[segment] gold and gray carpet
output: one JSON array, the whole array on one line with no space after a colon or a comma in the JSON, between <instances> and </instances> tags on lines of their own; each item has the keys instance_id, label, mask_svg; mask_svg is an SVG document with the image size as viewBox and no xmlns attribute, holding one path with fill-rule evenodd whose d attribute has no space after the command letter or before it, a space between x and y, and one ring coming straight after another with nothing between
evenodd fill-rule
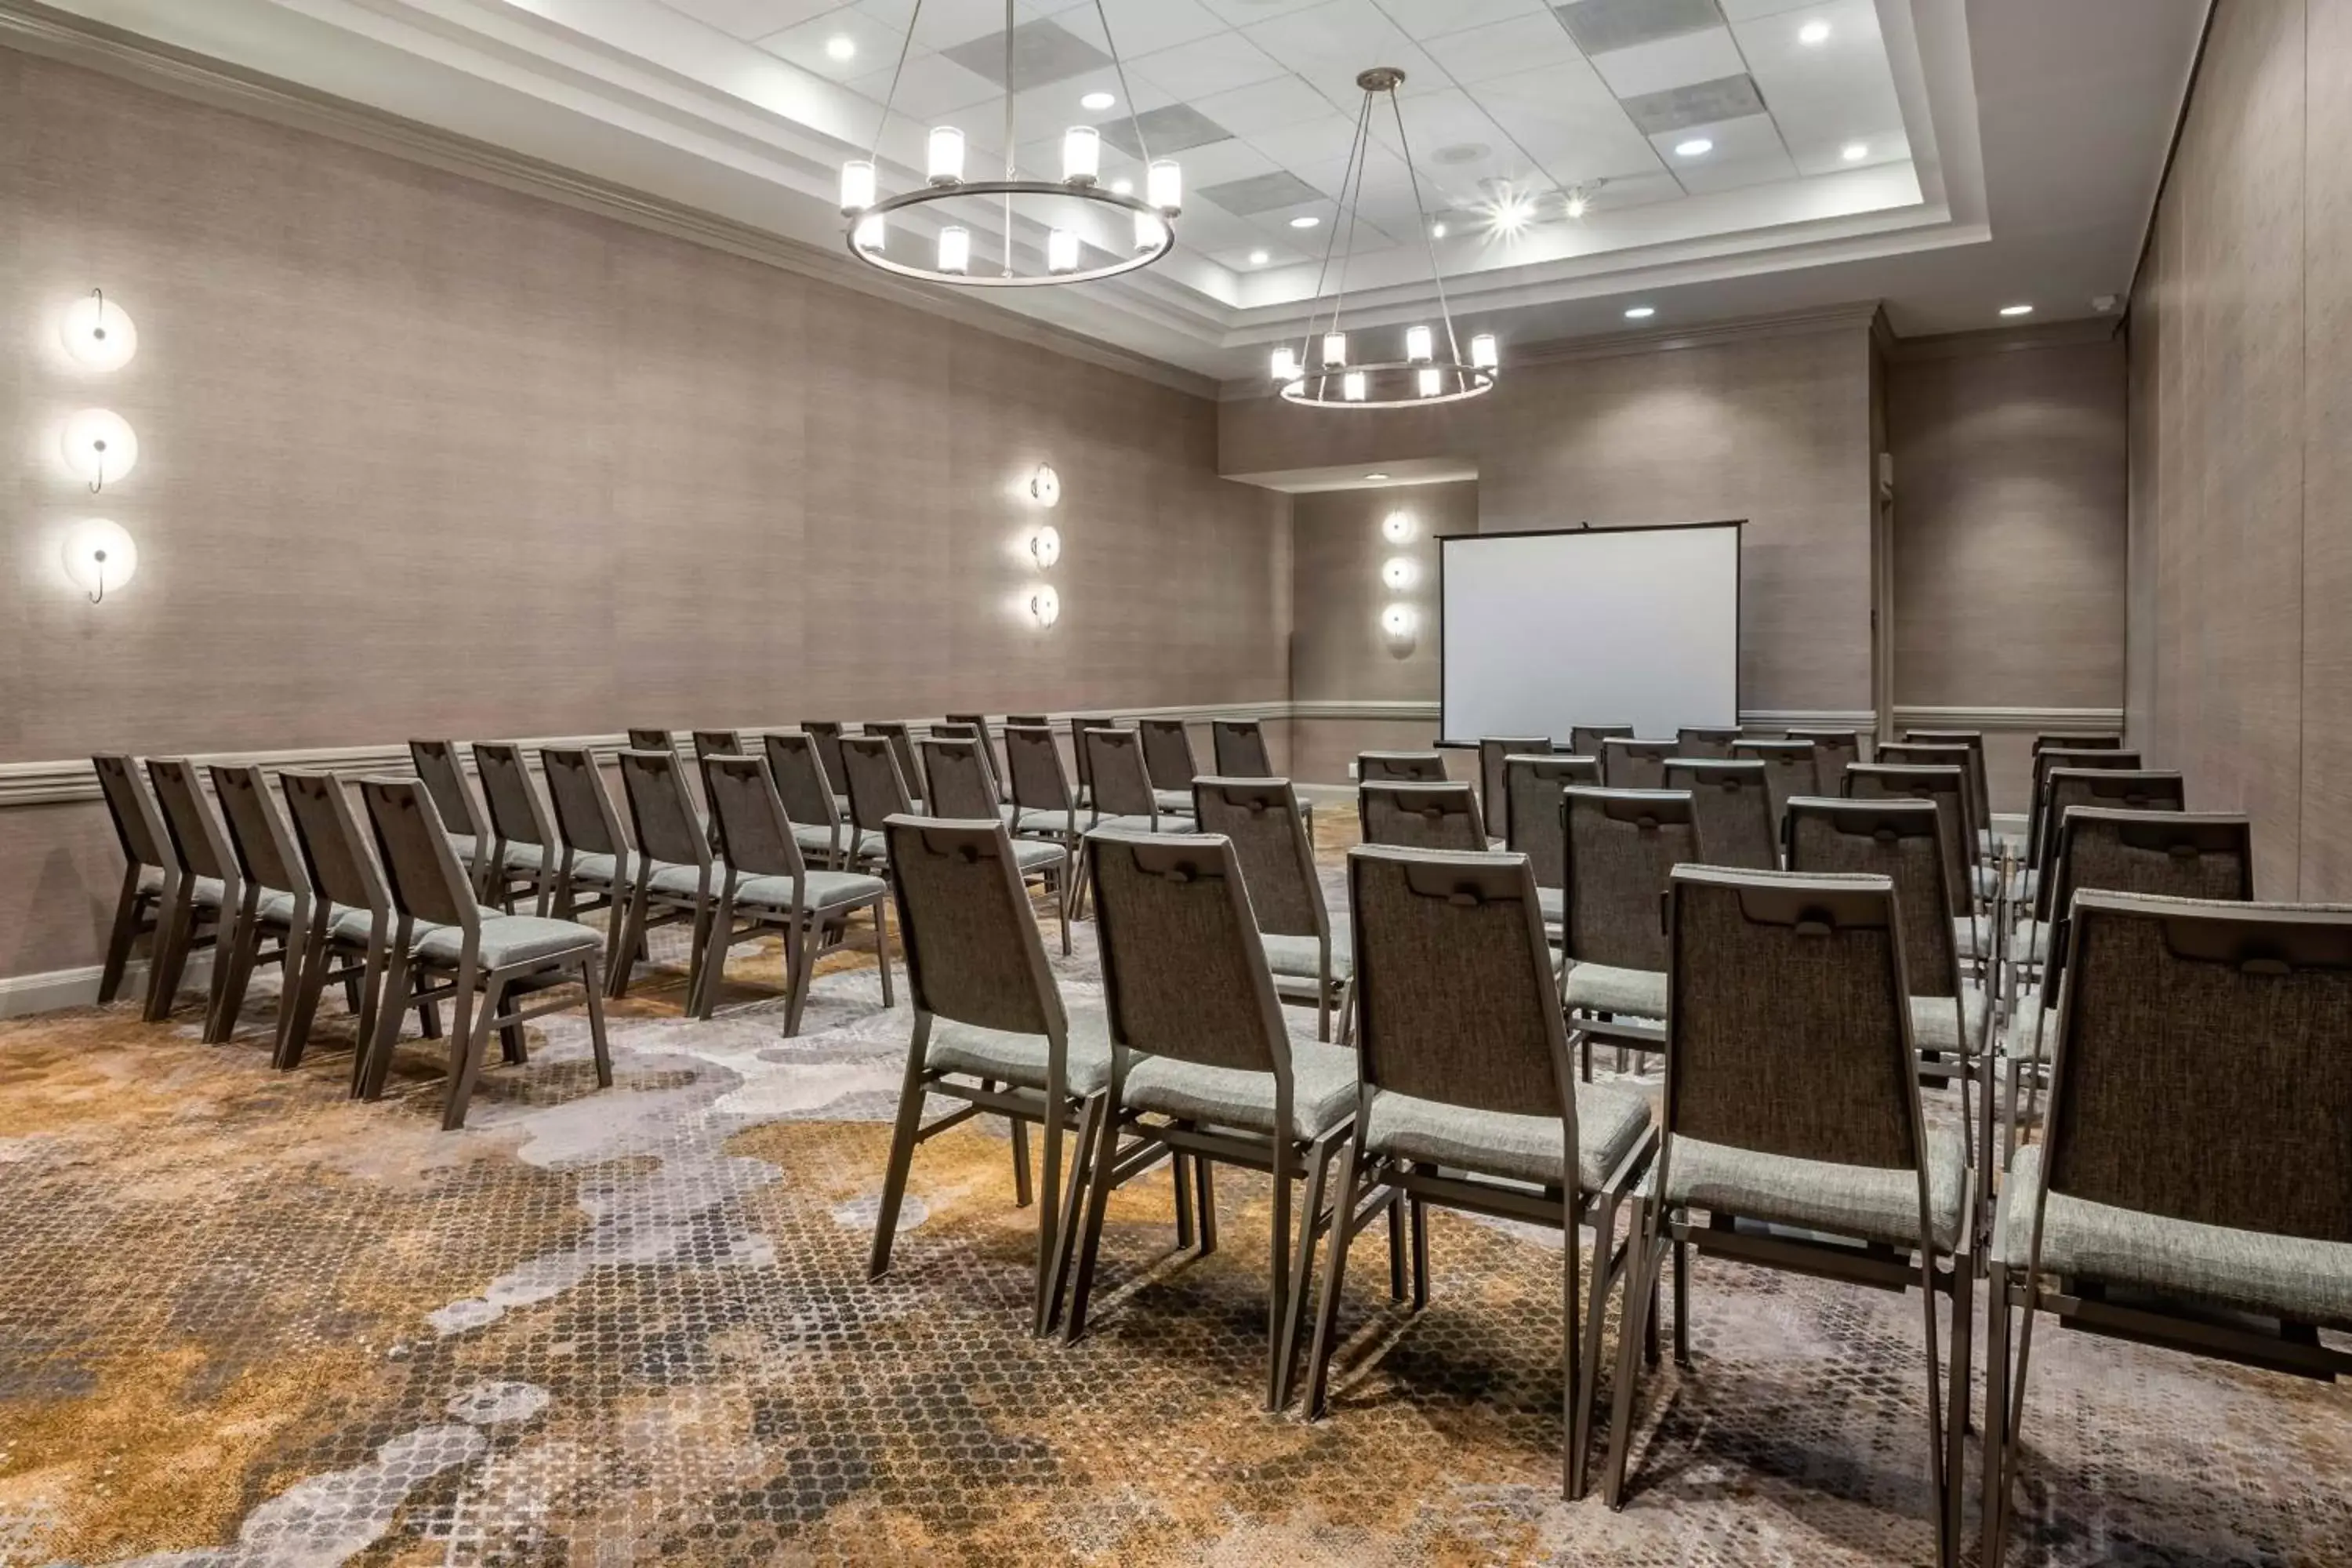
<instances>
[{"instance_id":1,"label":"gold and gray carpet","mask_svg":"<svg viewBox=\"0 0 2352 1568\"><path fill-rule=\"evenodd\" d=\"M1433 1301L1418 1317L1388 1300L1377 1232L1347 1284L1342 1373L1327 1421L1259 1411L1266 1263L1263 1182L1223 1178L1220 1250L1203 1260L1174 1255L1168 1182L1139 1182L1114 1203L1093 1333L1076 1347L1027 1336L1033 1217L1013 1206L1009 1142L984 1130L950 1132L919 1152L893 1274L869 1284L864 1265L908 1017L883 1008L870 955L843 952L821 968L802 1037L783 1040L780 954L739 949L720 1016L682 1021L677 968L651 976L612 1016L615 1088L596 1093L579 1014L534 1026L528 1064L487 1068L467 1131L438 1131L439 1046L412 1041L383 1103L351 1103L339 1011L300 1069L274 1073L265 1056L275 991L259 984L236 1041L198 1045L192 1004L167 1026L142 1026L134 1003L0 1025L0 1565L122 1562L246 1568L418 1563L838 1563L1880 1564L1932 1562L1918 1301L1706 1261L1693 1284L1694 1371L1661 1366L1641 1386L1635 1491L1623 1513L1559 1500L1559 1242L1536 1231L1433 1216ZM2352 1408L2341 1389L2044 1328L2038 1340L2014 1563L2320 1564L2352 1563ZM1099 994L1088 927L1074 960L1055 959L1067 995Z\"/></svg>"}]
</instances>

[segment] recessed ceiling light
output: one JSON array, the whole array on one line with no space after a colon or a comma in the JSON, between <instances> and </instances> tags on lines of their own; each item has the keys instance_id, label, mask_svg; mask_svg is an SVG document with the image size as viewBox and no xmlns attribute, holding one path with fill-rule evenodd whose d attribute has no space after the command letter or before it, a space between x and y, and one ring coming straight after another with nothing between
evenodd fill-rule
<instances>
[{"instance_id":1,"label":"recessed ceiling light","mask_svg":"<svg viewBox=\"0 0 2352 1568\"><path fill-rule=\"evenodd\" d=\"M1101 110L1110 109L1116 102L1115 95L1108 91L1097 90L1086 94L1080 99L1081 107L1089 110Z\"/></svg>"},{"instance_id":2,"label":"recessed ceiling light","mask_svg":"<svg viewBox=\"0 0 2352 1568\"><path fill-rule=\"evenodd\" d=\"M1686 140L1677 144L1674 150L1678 156L1688 158L1702 156L1713 150L1714 144L1710 139L1701 137Z\"/></svg>"},{"instance_id":3,"label":"recessed ceiling light","mask_svg":"<svg viewBox=\"0 0 2352 1568\"><path fill-rule=\"evenodd\" d=\"M1831 35L1831 25L1825 20L1815 20L1805 23L1800 29L1798 35L1800 42L1805 45L1816 47L1825 42Z\"/></svg>"},{"instance_id":4,"label":"recessed ceiling light","mask_svg":"<svg viewBox=\"0 0 2352 1568\"><path fill-rule=\"evenodd\" d=\"M1626 319L1638 321L1651 318L1656 313L1654 306L1639 305L1625 310L1623 313Z\"/></svg>"},{"instance_id":5,"label":"recessed ceiling light","mask_svg":"<svg viewBox=\"0 0 2352 1568\"><path fill-rule=\"evenodd\" d=\"M1842 151L1843 160L1849 162L1858 162L1867 157L1869 153L1868 143L1861 142L1854 142L1845 144Z\"/></svg>"},{"instance_id":6,"label":"recessed ceiling light","mask_svg":"<svg viewBox=\"0 0 2352 1568\"><path fill-rule=\"evenodd\" d=\"M2000 314L2005 317L2021 317L2032 313L2035 308L2031 303L2018 303L2000 308Z\"/></svg>"},{"instance_id":7,"label":"recessed ceiling light","mask_svg":"<svg viewBox=\"0 0 2352 1568\"><path fill-rule=\"evenodd\" d=\"M1289 226L1295 229L1307 229L1316 226L1320 220L1314 215L1296 216L1289 220Z\"/></svg>"},{"instance_id":8,"label":"recessed ceiling light","mask_svg":"<svg viewBox=\"0 0 2352 1568\"><path fill-rule=\"evenodd\" d=\"M1390 474L1384 471L1371 471L1365 474L1364 478L1368 480L1384 480L1390 478Z\"/></svg>"},{"instance_id":9,"label":"recessed ceiling light","mask_svg":"<svg viewBox=\"0 0 2352 1568\"><path fill-rule=\"evenodd\" d=\"M1431 237L1440 239L1445 237L1447 234L1447 226L1443 221L1433 224L1431 230Z\"/></svg>"},{"instance_id":10,"label":"recessed ceiling light","mask_svg":"<svg viewBox=\"0 0 2352 1568\"><path fill-rule=\"evenodd\" d=\"M1122 177L1113 180L1111 187L1114 193L1124 195L1132 194L1133 183L1129 178Z\"/></svg>"},{"instance_id":11,"label":"recessed ceiling light","mask_svg":"<svg viewBox=\"0 0 2352 1568\"><path fill-rule=\"evenodd\" d=\"M846 35L837 34L828 38L824 47L825 52L830 58L836 61L845 61L854 58L857 51L856 40Z\"/></svg>"},{"instance_id":12,"label":"recessed ceiling light","mask_svg":"<svg viewBox=\"0 0 2352 1568\"><path fill-rule=\"evenodd\" d=\"M1252 266L1261 266L1266 264L1270 258L1269 253L1262 249L1250 251L1247 258Z\"/></svg>"}]
</instances>

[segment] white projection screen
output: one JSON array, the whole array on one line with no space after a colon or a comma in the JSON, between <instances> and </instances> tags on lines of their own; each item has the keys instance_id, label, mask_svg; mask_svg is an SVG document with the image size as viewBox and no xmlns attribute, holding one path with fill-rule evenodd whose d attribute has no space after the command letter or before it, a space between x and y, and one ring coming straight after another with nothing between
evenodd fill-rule
<instances>
[{"instance_id":1,"label":"white projection screen","mask_svg":"<svg viewBox=\"0 0 2352 1568\"><path fill-rule=\"evenodd\" d=\"M1738 723L1739 522L1451 536L1440 539L1442 735L1451 742L1474 742L1481 737L1549 735L1565 742L1573 725L1632 724L1640 737L1671 739L1681 726L1729 727Z\"/></svg>"}]
</instances>

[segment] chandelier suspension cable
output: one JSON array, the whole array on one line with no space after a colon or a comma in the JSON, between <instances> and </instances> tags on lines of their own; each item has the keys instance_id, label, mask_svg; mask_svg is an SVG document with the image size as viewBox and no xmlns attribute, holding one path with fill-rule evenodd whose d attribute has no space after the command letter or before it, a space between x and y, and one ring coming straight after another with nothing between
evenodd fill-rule
<instances>
[{"instance_id":1,"label":"chandelier suspension cable","mask_svg":"<svg viewBox=\"0 0 2352 1568\"><path fill-rule=\"evenodd\" d=\"M1360 123L1357 145L1352 154L1353 180L1351 188L1343 175L1342 213L1347 224L1347 245L1341 258L1332 301L1330 332L1340 331L1340 319L1360 218L1361 186L1369 161L1369 127L1370 117L1370 99L1368 94ZM1335 222L1335 240L1339 225Z\"/></svg>"},{"instance_id":2,"label":"chandelier suspension cable","mask_svg":"<svg viewBox=\"0 0 2352 1568\"><path fill-rule=\"evenodd\" d=\"M1447 336L1449 352L1454 361L1460 363L1462 354L1452 319L1435 247L1435 237L1421 195L1417 173L1411 156L1399 100L1391 93L1391 107L1396 121L1416 211L1416 216L1422 229L1442 319Z\"/></svg>"},{"instance_id":3,"label":"chandelier suspension cable","mask_svg":"<svg viewBox=\"0 0 2352 1568\"><path fill-rule=\"evenodd\" d=\"M1095 0L1095 8L1104 34L1106 47L1111 56L1122 99L1128 106L1131 130L1136 141L1139 159L1147 172L1147 184L1151 159L1142 129L1135 98L1131 91L1125 73L1123 58L1117 49L1102 0Z\"/></svg>"},{"instance_id":4,"label":"chandelier suspension cable","mask_svg":"<svg viewBox=\"0 0 2352 1568\"><path fill-rule=\"evenodd\" d=\"M1344 169L1339 193L1343 205L1350 182L1355 176L1360 149L1364 142L1371 99L1368 93L1360 108L1359 119L1352 136L1347 163ZM1316 283L1314 300L1319 302L1339 240L1339 226L1335 217ZM1302 371L1310 362L1308 358L1317 333L1320 310L1311 307L1297 356L1297 363ZM1337 310L1335 303L1333 319L1336 324Z\"/></svg>"},{"instance_id":5,"label":"chandelier suspension cable","mask_svg":"<svg viewBox=\"0 0 2352 1568\"><path fill-rule=\"evenodd\" d=\"M916 0L898 58L868 152L868 162L878 170L880 142L887 130L887 120L919 20L923 0Z\"/></svg>"}]
</instances>

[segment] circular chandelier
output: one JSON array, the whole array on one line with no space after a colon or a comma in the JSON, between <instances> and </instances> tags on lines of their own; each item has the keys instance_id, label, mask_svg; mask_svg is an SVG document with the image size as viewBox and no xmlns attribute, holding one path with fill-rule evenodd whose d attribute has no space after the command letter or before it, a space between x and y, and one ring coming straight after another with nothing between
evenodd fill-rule
<instances>
[{"instance_id":1,"label":"circular chandelier","mask_svg":"<svg viewBox=\"0 0 2352 1568\"><path fill-rule=\"evenodd\" d=\"M1348 254L1339 254L1341 223L1335 221L1315 292L1319 300L1336 253L1340 263L1327 325L1318 310L1310 314L1306 341L1273 350L1270 373L1287 401L1324 407L1353 409L1411 406L1465 400L1492 391L1500 370L1497 345L1493 333L1481 332L1470 339L1466 357L1455 333L1437 260L1431 221L1423 201L1396 92L1405 75L1395 68L1372 68L1356 79L1364 95L1339 197L1348 236ZM1374 104L1384 93L1395 121L1398 142L1411 179L1416 216L1428 252L1441 319L1443 343L1429 324L1405 327L1402 358L1354 361L1340 321ZM1308 348L1319 350L1310 369Z\"/></svg>"},{"instance_id":2,"label":"circular chandelier","mask_svg":"<svg viewBox=\"0 0 2352 1568\"><path fill-rule=\"evenodd\" d=\"M843 164L839 199L852 256L877 269L924 281L970 287L1020 288L1087 282L1136 270L1160 260L1175 246L1173 221L1181 210L1181 175L1176 160L1150 158L1101 0L1093 3L1126 101L1136 148L1146 171L1142 196L1099 183L1101 137L1095 125L1072 125L1063 134L1060 181L1022 179L1016 168L1013 72L1014 0L1004 6L1004 172L1002 180L965 178L965 134L955 125L936 125L928 132L925 185L888 196L878 195L879 143L922 12L922 0L916 0L869 154ZM890 216L918 208L935 208L944 220L925 259L919 237L900 239L901 254L890 254ZM994 270L982 266L971 226L961 216L974 205L1002 224L1002 254ZM1044 272L1016 268L1016 215L1045 227Z\"/></svg>"}]
</instances>

